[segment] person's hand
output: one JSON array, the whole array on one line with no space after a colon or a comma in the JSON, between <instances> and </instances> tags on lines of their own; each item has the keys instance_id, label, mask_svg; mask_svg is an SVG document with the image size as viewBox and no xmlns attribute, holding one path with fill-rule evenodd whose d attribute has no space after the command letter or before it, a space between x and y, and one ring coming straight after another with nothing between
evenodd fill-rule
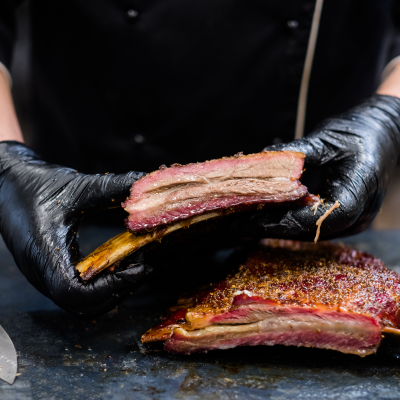
<instances>
[{"instance_id":1,"label":"person's hand","mask_svg":"<svg viewBox=\"0 0 400 400\"><path fill-rule=\"evenodd\" d=\"M288 211L284 209L265 209L247 216L238 217L235 225L242 235L291 239L310 241L314 239L316 232L316 222L335 201L340 202L340 207L336 209L326 218L321 227L320 239L328 239L353 234L361 231L369 225L379 211L391 176L394 170L400 154L400 98L378 95L374 95L358 106L339 116L325 120L310 134L304 138L288 144L281 144L268 147L266 150L290 150L303 152L306 156L305 163L305 171L302 180L312 194L318 194L327 202L327 207L319 206L316 215L309 207L297 207Z\"/></svg>"},{"instance_id":2,"label":"person's hand","mask_svg":"<svg viewBox=\"0 0 400 400\"><path fill-rule=\"evenodd\" d=\"M19 142L5 141L0 143L0 231L7 246L13 255L17 265L32 285L66 311L81 317L92 317L109 311L122 301L126 295L136 287L151 269L144 264L139 253L134 260L128 258L112 273L103 273L87 283L81 281L74 267L81 257L76 235L83 213L90 210L103 210L120 206L121 202L128 196L131 185L143 174L135 172L119 175L85 175L68 168L49 164L40 160L34 152Z\"/></svg>"}]
</instances>

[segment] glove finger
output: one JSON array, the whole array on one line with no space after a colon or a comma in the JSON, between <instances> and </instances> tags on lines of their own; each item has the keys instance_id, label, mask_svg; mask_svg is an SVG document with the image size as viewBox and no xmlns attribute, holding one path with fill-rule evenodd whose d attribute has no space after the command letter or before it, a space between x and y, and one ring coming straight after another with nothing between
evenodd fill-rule
<instances>
[{"instance_id":1,"label":"glove finger","mask_svg":"<svg viewBox=\"0 0 400 400\"><path fill-rule=\"evenodd\" d=\"M316 228L315 224L319 216L318 214L314 216L314 212L311 211L311 207L303 207L289 209L286 207L281 207L268 210L264 210L255 212L250 215L241 215L234 223L232 229L240 233L243 237L256 238L276 238L309 241L314 240Z\"/></svg>"},{"instance_id":2,"label":"glove finger","mask_svg":"<svg viewBox=\"0 0 400 400\"><path fill-rule=\"evenodd\" d=\"M121 284L126 281L128 288L132 284L142 283L144 280L146 278L153 273L153 268L146 264L144 260L144 255L143 251L139 251L123 260L116 268L114 273L116 277L122 281Z\"/></svg>"},{"instance_id":3,"label":"glove finger","mask_svg":"<svg viewBox=\"0 0 400 400\"><path fill-rule=\"evenodd\" d=\"M326 177L326 181L319 185L317 194L332 204L335 200L340 203L340 207L333 212L324 222L324 231L323 236L328 239L342 235L344 231L349 235L359 232L364 229L373 221L381 206L385 194L385 190L378 190L379 186L379 177L370 169L366 170L366 163L361 163L356 166L350 162L350 166L343 162L331 167Z\"/></svg>"},{"instance_id":4,"label":"glove finger","mask_svg":"<svg viewBox=\"0 0 400 400\"><path fill-rule=\"evenodd\" d=\"M307 241L312 241L316 238L317 228L316 221L328 210L332 203L328 203L326 207L321 205L315 213L310 206L295 208L289 210L285 208L270 210L260 211L246 218L246 221L238 222L236 229L244 236L256 238L274 238ZM336 221L342 219L346 211L340 207L332 212L323 223L321 229L320 240L324 238L329 234L338 232ZM340 223L340 230L344 229L348 226Z\"/></svg>"},{"instance_id":5,"label":"glove finger","mask_svg":"<svg viewBox=\"0 0 400 400\"><path fill-rule=\"evenodd\" d=\"M354 127L352 136L345 132L346 125L344 121L336 118L325 121L324 130L313 133L304 138L285 144L284 143L266 147L265 150L270 151L298 151L306 154L305 167L317 167L331 163L332 161L337 162L347 158L352 159L360 144L360 139L359 135L362 134L362 126L358 130L356 125L353 120ZM343 140L343 134L346 134L346 141Z\"/></svg>"},{"instance_id":6,"label":"glove finger","mask_svg":"<svg viewBox=\"0 0 400 400\"><path fill-rule=\"evenodd\" d=\"M363 214L363 209L359 207L355 197L350 191L345 190L341 190L340 193L332 191L333 196L338 200L339 207L334 209L322 222L320 226L319 240L326 240L350 235L358 232L364 229L373 219L372 213ZM314 212L310 207L289 211L279 223L285 227L285 234L287 238L311 241L316 237L317 229L317 222L334 204L333 200L329 202L325 201L323 205L320 205L314 216ZM364 219L363 215L367 216Z\"/></svg>"},{"instance_id":7,"label":"glove finger","mask_svg":"<svg viewBox=\"0 0 400 400\"><path fill-rule=\"evenodd\" d=\"M370 223L379 210L383 195L377 195L375 201L367 205L363 199L370 194L363 180L359 181L355 178L360 177L360 170L349 170L346 166L342 168L331 168L327 169L320 180L315 193L320 195L325 200L324 205L320 205L315 212L311 206L302 207L294 205L288 211L287 207L270 210L266 209L259 211L246 220L240 228L243 233L254 234L260 237L271 237L309 241L314 239L317 229L316 222L337 200L341 206L335 210L322 222L320 239L329 239L342 235L345 230L346 235L357 232Z\"/></svg>"},{"instance_id":8,"label":"glove finger","mask_svg":"<svg viewBox=\"0 0 400 400\"><path fill-rule=\"evenodd\" d=\"M133 171L125 174L89 175L84 175L74 183L73 196L76 200L75 207L81 211L92 210L102 210L119 207L129 194L129 191L133 183L143 176L143 173Z\"/></svg>"},{"instance_id":9,"label":"glove finger","mask_svg":"<svg viewBox=\"0 0 400 400\"><path fill-rule=\"evenodd\" d=\"M86 283L82 281L72 264L57 267L52 278L51 288L52 295L48 297L53 299L55 303L66 311L75 315L81 318L92 318L110 311L123 301L129 294L143 284L145 278L151 274L152 270L148 265L142 263L140 256L134 255L126 259L113 271L105 271Z\"/></svg>"},{"instance_id":10,"label":"glove finger","mask_svg":"<svg viewBox=\"0 0 400 400\"><path fill-rule=\"evenodd\" d=\"M317 164L319 159L319 155L323 152L322 148L323 144L318 142L314 143L312 141L304 139L299 139L289 143L282 143L268 146L263 150L268 151L292 151L301 152L306 155L305 164L312 166Z\"/></svg>"}]
</instances>

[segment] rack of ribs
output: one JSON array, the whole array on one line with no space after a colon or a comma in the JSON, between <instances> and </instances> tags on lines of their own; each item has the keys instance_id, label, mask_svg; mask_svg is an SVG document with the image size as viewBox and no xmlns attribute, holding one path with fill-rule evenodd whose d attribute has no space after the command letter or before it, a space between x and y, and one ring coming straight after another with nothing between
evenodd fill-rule
<instances>
[{"instance_id":1,"label":"rack of ribs","mask_svg":"<svg viewBox=\"0 0 400 400\"><path fill-rule=\"evenodd\" d=\"M170 352L187 354L212 350L233 348L238 346L273 345L301 346L335 350L345 353L355 354L363 357L376 352L384 334L399 335L400 313L399 303L400 291L400 278L396 273L387 269L381 261L368 254L342 246L327 243L313 244L289 241L266 239L249 256L245 263L223 281L181 298L176 306L169 310L163 322L143 335L141 340L147 344L162 341L164 349Z\"/></svg>"}]
</instances>

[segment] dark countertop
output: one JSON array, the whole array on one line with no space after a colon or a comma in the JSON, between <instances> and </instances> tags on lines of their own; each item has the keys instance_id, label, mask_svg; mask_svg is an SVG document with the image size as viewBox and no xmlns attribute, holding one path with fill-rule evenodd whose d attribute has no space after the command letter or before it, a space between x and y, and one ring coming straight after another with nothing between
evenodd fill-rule
<instances>
[{"instance_id":1,"label":"dark countertop","mask_svg":"<svg viewBox=\"0 0 400 400\"><path fill-rule=\"evenodd\" d=\"M394 346L384 342L378 354L364 359L331 351L278 346L270 348L261 346L211 352L207 354L187 356L175 356L162 352L144 353L140 343L140 335L157 322L163 307L150 298L134 297L109 314L93 321L79 321L65 313L29 285L16 267L4 244L0 240L0 323L9 334L19 354L19 376L13 386L0 382L0 400L57 399L103 399L107 400L140 399L298 399L305 398L328 399L400 399L400 354ZM400 270L400 231L369 231L343 241L383 259L388 267ZM85 253L115 234L114 230L88 228L80 233Z\"/></svg>"}]
</instances>

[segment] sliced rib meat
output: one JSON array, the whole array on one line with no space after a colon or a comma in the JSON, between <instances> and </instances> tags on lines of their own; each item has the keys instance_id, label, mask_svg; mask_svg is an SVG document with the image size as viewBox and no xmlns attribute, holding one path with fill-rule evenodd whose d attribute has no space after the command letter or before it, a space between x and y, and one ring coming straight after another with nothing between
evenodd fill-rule
<instances>
[{"instance_id":1,"label":"sliced rib meat","mask_svg":"<svg viewBox=\"0 0 400 400\"><path fill-rule=\"evenodd\" d=\"M365 253L341 246L324 243L316 245L290 241L265 240L249 257L243 266L223 281L193 295L180 298L177 306L171 309L163 323L147 332L141 339L145 343L164 341L164 349L176 353L204 352L214 349L223 349L247 345L271 345L280 344L331 349L363 356L376 352L384 331L396 333L400 323L400 279L396 273L385 268L381 261Z\"/></svg>"},{"instance_id":2,"label":"sliced rib meat","mask_svg":"<svg viewBox=\"0 0 400 400\"><path fill-rule=\"evenodd\" d=\"M155 227L195 216L206 212L244 205L256 205L266 203L277 203L295 201L307 195L307 190L299 181L302 174L305 154L297 152L263 152L246 156L238 155L233 157L182 166L176 164L169 168L163 168L145 176L133 184L129 198L122 205L130 215L126 221L127 227L134 232Z\"/></svg>"}]
</instances>

